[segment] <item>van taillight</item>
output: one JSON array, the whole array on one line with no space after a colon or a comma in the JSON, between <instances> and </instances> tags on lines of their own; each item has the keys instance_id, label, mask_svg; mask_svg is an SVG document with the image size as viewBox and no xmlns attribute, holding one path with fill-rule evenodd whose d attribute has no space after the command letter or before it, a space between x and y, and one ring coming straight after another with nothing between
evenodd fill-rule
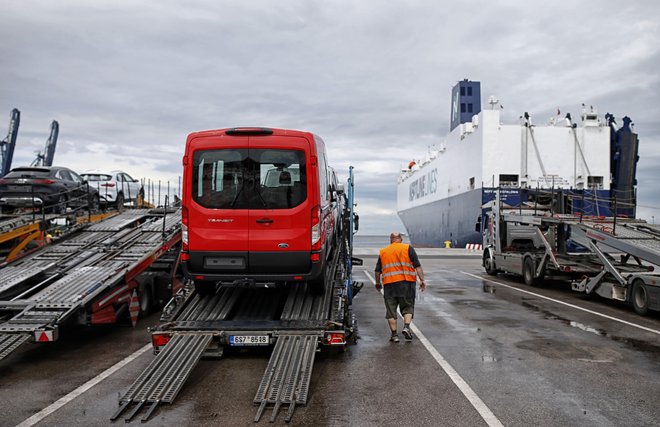
<instances>
[{"instance_id":1,"label":"van taillight","mask_svg":"<svg viewBox=\"0 0 660 427\"><path fill-rule=\"evenodd\" d=\"M187 251L188 249L188 211L186 207L182 207L182 250Z\"/></svg>"},{"instance_id":2,"label":"van taillight","mask_svg":"<svg viewBox=\"0 0 660 427\"><path fill-rule=\"evenodd\" d=\"M311 215L311 238L312 250L320 250L321 246L321 233L320 214L320 210L318 205L312 208Z\"/></svg>"},{"instance_id":3,"label":"van taillight","mask_svg":"<svg viewBox=\"0 0 660 427\"><path fill-rule=\"evenodd\" d=\"M187 226L182 224L182 236L183 250L186 251L188 250L188 228Z\"/></svg>"}]
</instances>

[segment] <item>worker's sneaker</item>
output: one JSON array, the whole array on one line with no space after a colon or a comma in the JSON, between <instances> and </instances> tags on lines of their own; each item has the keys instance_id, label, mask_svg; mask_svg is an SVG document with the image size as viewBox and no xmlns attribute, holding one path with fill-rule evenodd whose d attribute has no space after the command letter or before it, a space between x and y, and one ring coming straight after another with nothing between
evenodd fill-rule
<instances>
[{"instance_id":1,"label":"worker's sneaker","mask_svg":"<svg viewBox=\"0 0 660 427\"><path fill-rule=\"evenodd\" d=\"M400 342L400 340L398 336L398 334L392 334L389 341L391 342L398 343Z\"/></svg>"},{"instance_id":2,"label":"worker's sneaker","mask_svg":"<svg viewBox=\"0 0 660 427\"><path fill-rule=\"evenodd\" d=\"M403 336L404 336L407 341L411 341L413 339L413 335L412 332L409 327L404 327L402 331Z\"/></svg>"}]
</instances>

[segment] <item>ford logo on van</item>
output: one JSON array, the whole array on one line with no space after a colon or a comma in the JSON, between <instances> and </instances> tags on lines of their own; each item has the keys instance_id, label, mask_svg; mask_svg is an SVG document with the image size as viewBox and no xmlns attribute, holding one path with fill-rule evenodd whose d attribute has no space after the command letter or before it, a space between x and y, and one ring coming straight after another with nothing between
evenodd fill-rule
<instances>
[{"instance_id":1,"label":"ford logo on van","mask_svg":"<svg viewBox=\"0 0 660 427\"><path fill-rule=\"evenodd\" d=\"M234 221L233 219L214 218L208 218L208 222L215 223L230 223Z\"/></svg>"},{"instance_id":2,"label":"ford logo on van","mask_svg":"<svg viewBox=\"0 0 660 427\"><path fill-rule=\"evenodd\" d=\"M286 243L279 243L278 246L279 248L283 248L284 249L289 247L290 246Z\"/></svg>"}]
</instances>

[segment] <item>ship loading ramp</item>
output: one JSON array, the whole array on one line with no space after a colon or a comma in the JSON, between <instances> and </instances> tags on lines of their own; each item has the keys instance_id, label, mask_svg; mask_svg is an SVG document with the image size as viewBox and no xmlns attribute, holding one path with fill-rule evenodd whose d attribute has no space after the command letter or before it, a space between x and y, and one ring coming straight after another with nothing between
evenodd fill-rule
<instances>
[{"instance_id":1,"label":"ship loading ramp","mask_svg":"<svg viewBox=\"0 0 660 427\"><path fill-rule=\"evenodd\" d=\"M357 324L352 312L352 299L361 284L352 282L351 265L361 265L361 260L351 257L350 245L352 241L352 212L345 207L341 238L328 266L324 292L320 296L309 292L304 282L278 284L271 287L219 287L214 294L202 296L195 291L191 281L164 308L160 325L152 330L152 342L157 355L119 400L119 409L110 419L114 421L124 414L126 422L130 422L146 407L142 422L147 422L160 404L172 404L201 357L221 358L226 347L240 349L273 346L271 356L252 402L258 407L254 422L259 422L267 408L272 408L269 421L274 422L281 408L286 407L285 422L291 421L296 406L306 405L316 352L324 350L341 349L357 340ZM352 206L352 186L349 178L349 206Z\"/></svg>"},{"instance_id":2,"label":"ship loading ramp","mask_svg":"<svg viewBox=\"0 0 660 427\"><path fill-rule=\"evenodd\" d=\"M163 267L163 260L174 260L171 252L177 252L181 237L180 226L180 212L176 210L130 210L96 223L88 224L69 238L48 246L0 269L0 359L4 358L26 341L47 342L58 340L58 330L69 320L85 325L114 323L122 319L136 321L140 311L147 310L157 294L163 292L164 284L170 286L171 271Z\"/></svg>"}]
</instances>

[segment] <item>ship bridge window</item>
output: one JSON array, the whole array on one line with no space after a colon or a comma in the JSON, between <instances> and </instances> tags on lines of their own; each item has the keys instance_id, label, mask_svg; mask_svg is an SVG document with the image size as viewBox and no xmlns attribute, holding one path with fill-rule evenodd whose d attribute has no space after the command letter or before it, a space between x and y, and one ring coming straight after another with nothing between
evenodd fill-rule
<instances>
[{"instance_id":1,"label":"ship bridge window","mask_svg":"<svg viewBox=\"0 0 660 427\"><path fill-rule=\"evenodd\" d=\"M473 105L472 103L468 103L467 106L467 112L472 113L473 111Z\"/></svg>"},{"instance_id":2,"label":"ship bridge window","mask_svg":"<svg viewBox=\"0 0 660 427\"><path fill-rule=\"evenodd\" d=\"M461 112L464 113L466 112L466 105L465 103L461 103Z\"/></svg>"},{"instance_id":3,"label":"ship bridge window","mask_svg":"<svg viewBox=\"0 0 660 427\"><path fill-rule=\"evenodd\" d=\"M499 177L499 185L502 187L516 187L518 186L518 182L519 176L516 174L500 174Z\"/></svg>"},{"instance_id":4,"label":"ship bridge window","mask_svg":"<svg viewBox=\"0 0 660 427\"><path fill-rule=\"evenodd\" d=\"M602 189L603 187L603 177L601 176L588 176L588 181L587 179L588 186L589 188L596 189Z\"/></svg>"},{"instance_id":5,"label":"ship bridge window","mask_svg":"<svg viewBox=\"0 0 660 427\"><path fill-rule=\"evenodd\" d=\"M473 87L469 86L467 88L467 96L472 96L472 88Z\"/></svg>"}]
</instances>

